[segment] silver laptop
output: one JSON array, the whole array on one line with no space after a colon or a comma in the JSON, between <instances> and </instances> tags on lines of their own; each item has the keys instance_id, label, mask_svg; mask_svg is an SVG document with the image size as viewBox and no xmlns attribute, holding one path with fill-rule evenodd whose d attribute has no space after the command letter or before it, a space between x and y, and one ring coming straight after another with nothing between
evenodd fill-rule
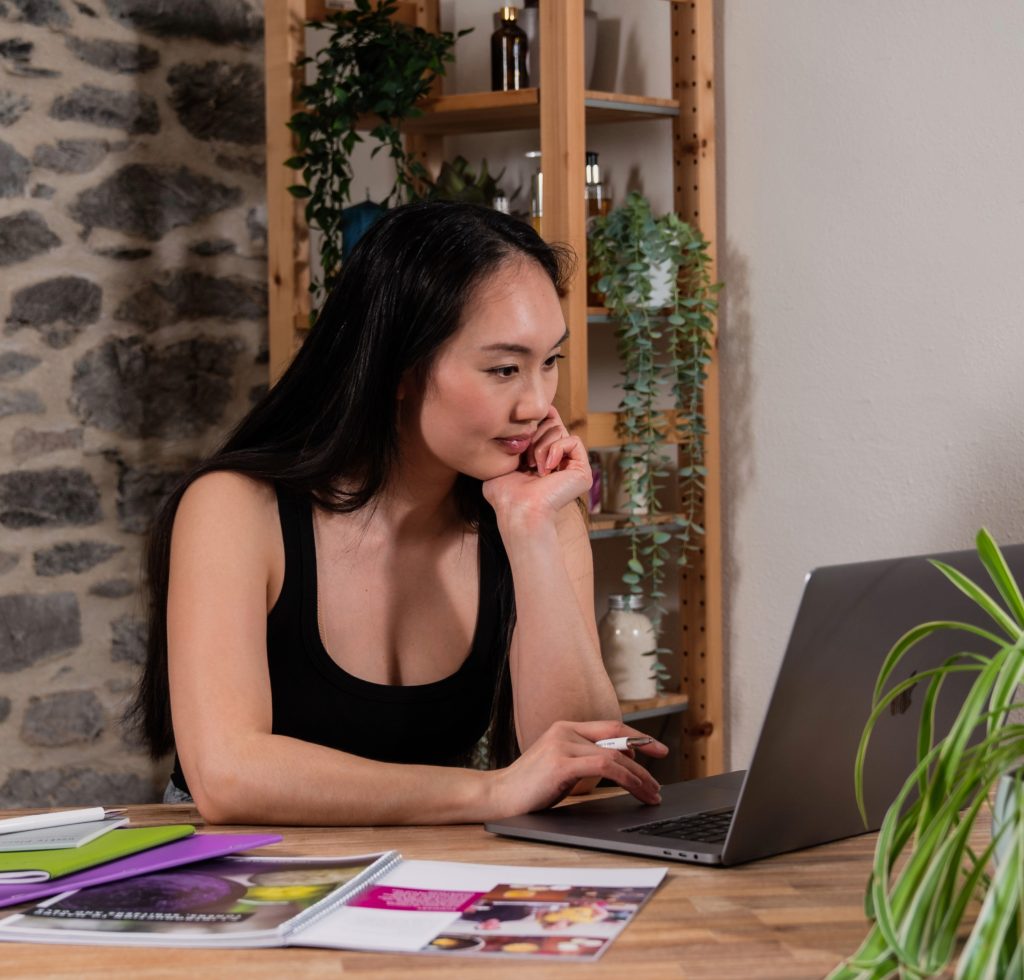
<instances>
[{"instance_id":1,"label":"silver laptop","mask_svg":"<svg viewBox=\"0 0 1024 980\"><path fill-rule=\"evenodd\" d=\"M994 627L979 609L922 556L818 568L809 575L749 769L662 786L662 804L648 806L627 795L487 822L491 833L543 842L715 865L732 865L874 830L915 765L915 744L925 684L912 687L879 719L866 757L864 783L869 822L864 825L855 802L854 763L859 740L870 711L874 684L886 654L901 635L917 624L945 618ZM895 674L893 684L938 664L959 651L978 649L983 640L944 630L912 648ZM936 738L946 733L975 675L964 671L946 679L936 716ZM992 594L996 591L974 551L933 555L962 571ZM1024 580L1024 544L1002 549L1018 582Z\"/></svg>"}]
</instances>

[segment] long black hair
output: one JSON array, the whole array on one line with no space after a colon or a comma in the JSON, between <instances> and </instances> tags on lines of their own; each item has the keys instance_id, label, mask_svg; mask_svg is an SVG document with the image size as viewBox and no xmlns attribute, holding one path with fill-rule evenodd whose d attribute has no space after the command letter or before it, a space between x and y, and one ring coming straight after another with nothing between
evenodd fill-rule
<instances>
[{"instance_id":1,"label":"long black hair","mask_svg":"<svg viewBox=\"0 0 1024 980\"><path fill-rule=\"evenodd\" d=\"M572 273L572 252L544 242L529 225L486 207L443 202L409 204L389 211L359 240L307 338L280 379L245 416L219 449L192 469L163 503L152 524L145 558L148 598L147 658L135 697L126 714L126 722L138 731L154 759L174 748L167 665L167 607L171 533L177 508L187 487L202 474L219 470L235 471L311 498L333 512L354 512L367 505L386 485L398 455L397 390L405 375L424 383L441 346L460 327L467 302L480 282L510 260L533 260L542 267L561 296ZM515 617L511 578L506 565L498 600L506 637L505 658L493 704L489 742L492 765L507 765L516 755L507 649ZM501 547L493 512L482 496L480 481L461 475L456 482L456 503L466 525L479 531L484 546Z\"/></svg>"}]
</instances>

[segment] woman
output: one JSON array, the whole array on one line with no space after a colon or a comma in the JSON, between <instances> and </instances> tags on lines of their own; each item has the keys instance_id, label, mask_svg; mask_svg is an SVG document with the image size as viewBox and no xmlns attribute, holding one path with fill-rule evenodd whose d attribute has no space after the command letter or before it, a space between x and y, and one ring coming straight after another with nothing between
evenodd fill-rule
<instances>
[{"instance_id":1,"label":"woman","mask_svg":"<svg viewBox=\"0 0 1024 980\"><path fill-rule=\"evenodd\" d=\"M646 802L658 801L658 784L629 754L596 747L596 739L629 734L601 661L593 613L591 557L585 523L575 501L590 485L585 447L567 432L552 405L565 330L558 298L567 273L565 257L522 223L484 207L435 203L391 210L360 240L308 338L285 373L212 458L191 472L157 517L150 545L150 634L147 664L133 710L156 757L176 746L178 756L168 798L192 798L210 822L332 825L473 822L543 807L606 776ZM465 768L474 747L487 731L495 770ZM668 751L657 742L644 750L659 757Z\"/></svg>"}]
</instances>

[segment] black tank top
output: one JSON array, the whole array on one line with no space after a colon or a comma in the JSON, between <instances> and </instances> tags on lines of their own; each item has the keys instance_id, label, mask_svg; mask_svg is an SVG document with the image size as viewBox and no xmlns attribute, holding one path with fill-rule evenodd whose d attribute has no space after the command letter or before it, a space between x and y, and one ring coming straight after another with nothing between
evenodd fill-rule
<instances>
[{"instance_id":1,"label":"black tank top","mask_svg":"<svg viewBox=\"0 0 1024 980\"><path fill-rule=\"evenodd\" d=\"M267 647L272 699L272 733L285 735L379 761L439 765L465 765L489 723L500 670L507 647L508 615L502 613L501 581L508 578L508 561L498 535L482 528L479 537L479 601L476 628L468 656L456 672L433 683L407 686L381 685L351 675L332 660L321 642L318 624L316 558L310 497L296 497L278 488L277 497L285 551L285 569L281 592L267 619ZM179 789L188 790L177 756L171 780Z\"/></svg>"}]
</instances>

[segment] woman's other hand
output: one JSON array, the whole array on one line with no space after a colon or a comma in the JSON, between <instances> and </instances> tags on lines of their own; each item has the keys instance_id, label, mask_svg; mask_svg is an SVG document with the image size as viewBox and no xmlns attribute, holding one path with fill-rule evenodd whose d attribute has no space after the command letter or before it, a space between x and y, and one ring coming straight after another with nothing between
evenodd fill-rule
<instances>
[{"instance_id":1,"label":"woman's other hand","mask_svg":"<svg viewBox=\"0 0 1024 980\"><path fill-rule=\"evenodd\" d=\"M661 802L659 784L633 757L633 752L598 747L595 742L599 739L645 734L617 721L560 722L554 724L512 765L495 773L493 808L496 818L539 810L553 805L568 795L581 780L602 778L610 780L628 791L643 803L656 804ZM658 741L639 747L640 752L658 759L668 754L668 748Z\"/></svg>"},{"instance_id":2,"label":"woman's other hand","mask_svg":"<svg viewBox=\"0 0 1024 980\"><path fill-rule=\"evenodd\" d=\"M520 470L483 482L483 494L500 519L524 515L541 519L554 516L557 512L590 489L592 474L587 452L581 440L569 433L552 405L535 432L530 446L523 455Z\"/></svg>"}]
</instances>

